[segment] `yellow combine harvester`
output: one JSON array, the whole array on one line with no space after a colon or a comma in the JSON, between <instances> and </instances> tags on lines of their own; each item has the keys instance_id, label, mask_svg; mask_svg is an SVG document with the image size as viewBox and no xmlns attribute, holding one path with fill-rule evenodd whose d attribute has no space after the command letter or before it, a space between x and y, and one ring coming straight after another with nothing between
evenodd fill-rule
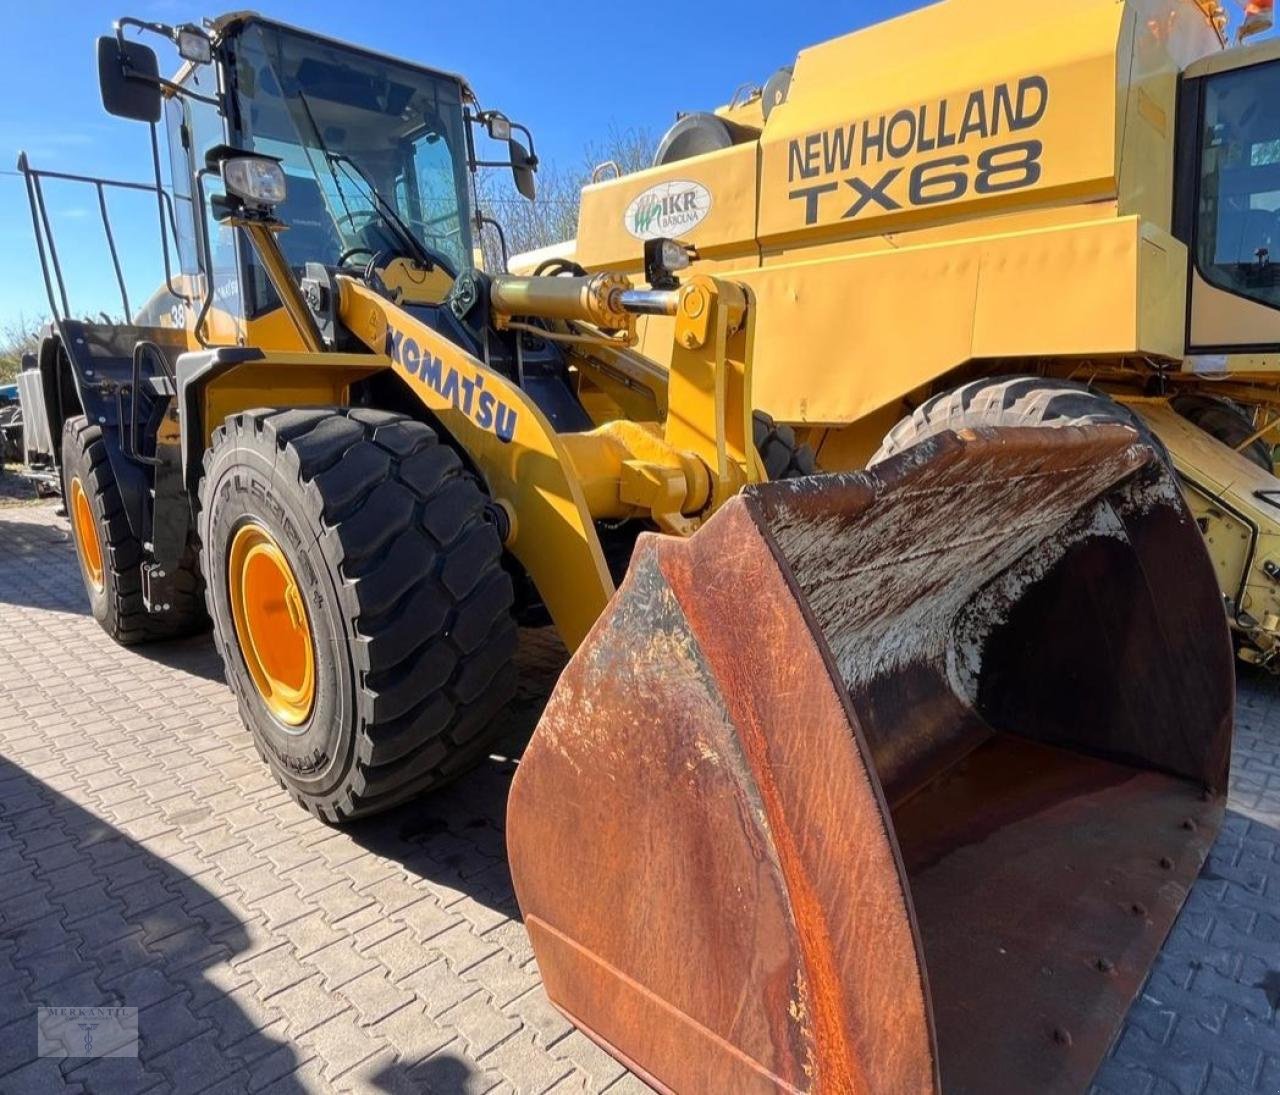
<instances>
[{"instance_id":1,"label":"yellow combine harvester","mask_svg":"<svg viewBox=\"0 0 1280 1095\"><path fill-rule=\"evenodd\" d=\"M1242 657L1280 667L1280 489L1271 460L1280 415L1280 41L1225 50L1225 15L1209 0L1085 0L1069 4L1029 4L1016 0L950 0L803 51L764 85L724 109L685 116L665 135L654 168L584 189L577 242L553 250L591 270L632 271L637 241L673 235L697 248L693 270L741 281L758 301L756 405L809 441L825 471L861 467L940 428L1074 413L1047 387L1007 382L1022 375L1068 381L1113 395L1161 439L1182 478L1187 499L1205 534ZM672 336L669 322L643 322L641 347L660 360Z\"/></svg>"},{"instance_id":2,"label":"yellow combine harvester","mask_svg":"<svg viewBox=\"0 0 1280 1095\"><path fill-rule=\"evenodd\" d=\"M520 191L532 193L532 139L501 113L481 110L463 79L241 13L197 28L123 20L97 50L106 110L151 124L155 185L125 184L155 196L167 265L164 290L135 310L120 278L124 323L73 319L41 172L22 159L54 322L23 382L34 412L51 429L92 614L120 643L159 640L211 623L228 680L266 764L300 803L333 823L372 813L438 785L485 756L513 686L517 624L553 623L575 654L519 767L508 812L509 848L518 895L551 998L609 1050L669 1091L1071 1090L1088 1083L1218 830L1227 783L1233 695L1232 662L1211 563L1158 445L1099 396L1072 392L1069 415L1034 414L1028 395L1009 419L955 420L869 471L775 482L812 466L786 430L754 416L753 376L777 402L787 368L804 381L808 332L787 292L703 273L679 277L680 250L657 238L643 247L647 288L615 272L521 278L472 268L477 133L501 142ZM1092 232L1067 227L1061 261L1091 262L1101 248L1147 262L1146 228L1100 207ZM940 290L917 300L939 355L963 342L941 288L973 275L976 257L909 259ZM1048 114L1060 73L978 96L1005 125ZM707 212L678 186L642 215L646 225ZM187 62L171 81L132 30L168 38ZM867 371L860 395L829 368L815 401L840 391L851 414L879 381ZM633 349L643 320L665 324L661 363ZM122 265L102 200L112 264ZM166 183L157 130L169 133ZM1125 284L1109 273L1101 299Z\"/></svg>"}]
</instances>

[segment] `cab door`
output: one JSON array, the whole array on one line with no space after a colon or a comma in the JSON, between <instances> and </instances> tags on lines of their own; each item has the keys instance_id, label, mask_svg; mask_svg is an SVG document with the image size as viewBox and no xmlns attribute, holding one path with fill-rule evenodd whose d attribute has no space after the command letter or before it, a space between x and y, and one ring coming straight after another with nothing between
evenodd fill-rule
<instances>
[{"instance_id":1,"label":"cab door","mask_svg":"<svg viewBox=\"0 0 1280 1095\"><path fill-rule=\"evenodd\" d=\"M1218 55L1191 66L1184 78L1180 111L1182 131L1176 201L1178 235L1188 244L1190 255L1187 349L1193 355L1280 353L1280 43L1270 42Z\"/></svg>"}]
</instances>

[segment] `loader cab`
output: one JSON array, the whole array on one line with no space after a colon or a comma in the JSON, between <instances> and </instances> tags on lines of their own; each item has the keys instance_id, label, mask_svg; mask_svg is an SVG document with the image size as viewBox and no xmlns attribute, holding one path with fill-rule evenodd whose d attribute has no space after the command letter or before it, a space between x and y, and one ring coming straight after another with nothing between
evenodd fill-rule
<instances>
[{"instance_id":1,"label":"loader cab","mask_svg":"<svg viewBox=\"0 0 1280 1095\"><path fill-rule=\"evenodd\" d=\"M1180 97L1180 138L1175 207L1175 231L1189 248L1187 351L1196 356L1280 354L1280 40L1206 57L1186 70Z\"/></svg>"},{"instance_id":2,"label":"loader cab","mask_svg":"<svg viewBox=\"0 0 1280 1095\"><path fill-rule=\"evenodd\" d=\"M287 344L294 334L257 256L240 231L220 224L209 203L222 184L204 165L209 149L227 144L279 159L287 180L286 196L276 212L287 228L278 239L286 260L300 276L308 263L357 269L392 267L424 300L442 300L457 271L472 264L473 242L469 135L465 111L471 96L464 82L456 76L390 60L287 26L252 16L216 22L216 46L209 63L187 63L175 83L195 95L171 94L164 104L171 170L179 205L179 249L186 274L208 272L214 293L208 321L216 342L240 331L256 345ZM221 106L205 101L221 95Z\"/></svg>"},{"instance_id":3,"label":"loader cab","mask_svg":"<svg viewBox=\"0 0 1280 1095\"><path fill-rule=\"evenodd\" d=\"M520 192L532 195L530 176L536 162L526 130L496 112L481 112L468 85L456 75L403 62L254 15L237 14L207 23L205 57L188 56L172 83L161 81L178 254L190 301L184 317L189 330L210 288L201 336L214 344L245 342L266 348L297 349L296 337L254 249L239 229L226 226L213 208L223 184L207 160L210 149L229 146L278 159L286 179L286 196L275 213L287 228L279 234L280 249L299 278L309 262L375 277L412 303L435 304L443 300L458 272L478 262L473 176L478 167L511 166ZM472 132L477 125L508 144L509 160L478 160ZM179 301L171 296L151 302L152 311L184 316ZM104 106L114 111L109 78L104 76ZM528 148L510 133L512 128L524 133Z\"/></svg>"}]
</instances>

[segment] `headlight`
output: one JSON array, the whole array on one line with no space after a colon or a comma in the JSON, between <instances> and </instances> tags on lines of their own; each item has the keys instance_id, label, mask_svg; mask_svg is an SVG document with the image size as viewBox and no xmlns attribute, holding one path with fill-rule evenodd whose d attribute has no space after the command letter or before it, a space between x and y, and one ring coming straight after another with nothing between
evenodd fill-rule
<instances>
[{"instance_id":1,"label":"headlight","mask_svg":"<svg viewBox=\"0 0 1280 1095\"><path fill-rule=\"evenodd\" d=\"M692 258L689 246L675 239L663 238L658 241L658 250L662 267L670 272L686 269L691 265Z\"/></svg>"},{"instance_id":2,"label":"headlight","mask_svg":"<svg viewBox=\"0 0 1280 1095\"><path fill-rule=\"evenodd\" d=\"M222 161L221 175L228 191L247 202L256 205L269 207L278 205L285 200L286 192L285 177L279 163L272 159L263 157L234 157Z\"/></svg>"},{"instance_id":3,"label":"headlight","mask_svg":"<svg viewBox=\"0 0 1280 1095\"><path fill-rule=\"evenodd\" d=\"M209 63L212 58L212 46L209 37L196 27L184 25L176 28L173 33L178 52L182 59L199 64Z\"/></svg>"}]
</instances>

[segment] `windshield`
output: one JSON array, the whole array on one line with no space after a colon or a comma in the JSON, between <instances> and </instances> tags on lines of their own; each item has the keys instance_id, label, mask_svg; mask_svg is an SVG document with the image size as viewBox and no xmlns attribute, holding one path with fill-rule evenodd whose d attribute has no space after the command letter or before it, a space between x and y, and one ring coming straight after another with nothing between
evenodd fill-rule
<instances>
[{"instance_id":1,"label":"windshield","mask_svg":"<svg viewBox=\"0 0 1280 1095\"><path fill-rule=\"evenodd\" d=\"M278 213L289 227L279 238L287 260L299 269L308 261L335 265L342 259L362 264L381 251L415 255L414 241L456 270L471 265L472 248L467 199L468 175L461 86L456 79L352 51L284 28L254 23L241 34L236 54L235 78L243 140L256 151L280 158L287 176L287 196Z\"/></svg>"}]
</instances>

